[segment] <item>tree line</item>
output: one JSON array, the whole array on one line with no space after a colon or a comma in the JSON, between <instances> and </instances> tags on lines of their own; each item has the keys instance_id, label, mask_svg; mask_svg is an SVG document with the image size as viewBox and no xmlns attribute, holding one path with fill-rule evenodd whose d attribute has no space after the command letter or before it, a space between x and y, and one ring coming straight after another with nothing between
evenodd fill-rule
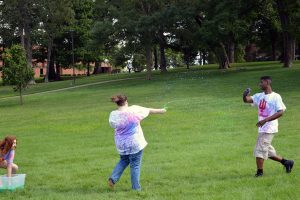
<instances>
[{"instance_id":1,"label":"tree line","mask_svg":"<svg viewBox=\"0 0 300 200\"><path fill-rule=\"evenodd\" d=\"M166 73L169 60L175 62L179 60L188 68L199 54L203 63L218 63L220 69L230 68L230 63L255 60L251 54L251 50L255 47L268 56L268 60L280 60L284 67L291 67L296 55L300 53L300 0L295 0L226 0L222 1L200 0L95 0L6 0L0 2L0 37L2 52L14 44L21 44L25 50L28 65L32 67L32 61L47 61L45 81L60 80L59 67L72 67L74 63L81 63L89 69L91 63L95 63L93 73L99 73L99 63L106 58L115 66L126 66L126 61L130 59L135 70L147 69L147 78L151 80L151 73L152 67Z\"/></svg>"}]
</instances>

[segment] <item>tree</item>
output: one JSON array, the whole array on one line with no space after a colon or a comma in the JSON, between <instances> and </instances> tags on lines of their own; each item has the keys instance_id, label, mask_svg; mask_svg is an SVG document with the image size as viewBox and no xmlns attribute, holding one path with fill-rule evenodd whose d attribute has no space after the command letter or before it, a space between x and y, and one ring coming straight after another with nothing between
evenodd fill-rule
<instances>
[{"instance_id":1,"label":"tree","mask_svg":"<svg viewBox=\"0 0 300 200\"><path fill-rule=\"evenodd\" d=\"M9 1L3 1L3 4L1 4L2 9L1 10L3 17L4 24L3 29L6 29L6 33L10 33L8 40L4 35L5 42L2 43L8 43L9 46L10 40L17 38L18 42L16 43L21 43L24 48L26 52L26 56L28 64L32 67L32 38L38 25L41 20L41 14L42 10L41 7L40 0L11 0ZM35 83L34 80L31 80L31 83Z\"/></svg>"},{"instance_id":2,"label":"tree","mask_svg":"<svg viewBox=\"0 0 300 200\"><path fill-rule=\"evenodd\" d=\"M164 71L166 66L165 61L165 50L164 31L162 16L158 14L165 5L169 4L169 1L155 1L143 0L105 1L97 0L95 4L96 5L95 10L97 10L94 29L94 33L98 33L97 36L96 41L101 41L104 47L105 51L110 50L110 54L113 50L114 46L123 46L121 47L130 50L127 52L129 57L136 55L143 54L146 59L147 71L147 79L151 80L151 72L153 63L152 58L152 50L155 45L155 40L159 38L161 57L161 70ZM140 61L144 59L136 59ZM99 38L105 38L102 40Z\"/></svg>"},{"instance_id":3,"label":"tree","mask_svg":"<svg viewBox=\"0 0 300 200\"><path fill-rule=\"evenodd\" d=\"M23 102L23 97L22 99L23 90L27 87L29 82L33 79L34 75L34 73L32 69L28 64L25 51L23 47L19 45L13 45L10 49L6 49L4 55L3 55L5 63L4 67L3 68L4 75L3 76L3 81L13 86L14 91L19 91L20 97L20 103L22 106Z\"/></svg>"},{"instance_id":4,"label":"tree","mask_svg":"<svg viewBox=\"0 0 300 200\"><path fill-rule=\"evenodd\" d=\"M72 29L76 33L74 39L74 45L76 56L79 59L77 60L83 62L83 64L87 66L87 76L91 75L90 74L90 63L95 61L97 60L95 52L90 44L91 40L92 18L93 16L92 9L94 5L94 1L92 0L75 0L77 1L73 1L73 5L75 13L73 26Z\"/></svg>"},{"instance_id":5,"label":"tree","mask_svg":"<svg viewBox=\"0 0 300 200\"><path fill-rule=\"evenodd\" d=\"M269 55L271 55L270 60L277 60L277 50L282 48L281 45L282 41L280 35L281 30L279 17L278 14L277 9L274 8L274 4L273 0L264 0L262 1L258 1L255 6L252 19L253 23L252 26L253 40L260 49L265 52ZM251 39L248 40L251 41Z\"/></svg>"},{"instance_id":6,"label":"tree","mask_svg":"<svg viewBox=\"0 0 300 200\"><path fill-rule=\"evenodd\" d=\"M53 47L51 55L52 58L50 63L49 76L49 80L60 80L60 67L69 68L73 67L73 52L74 54L74 63L82 62L82 66L87 66L87 75L89 75L89 71L90 63L96 61L96 58L94 56L94 50L90 46L92 23L92 8L94 4L92 0L72 0L72 9L74 12L74 18L72 19L72 23L67 24L63 26L61 31L57 34L53 41ZM54 66L54 62L56 69L54 72Z\"/></svg>"},{"instance_id":7,"label":"tree","mask_svg":"<svg viewBox=\"0 0 300 200\"><path fill-rule=\"evenodd\" d=\"M206 45L215 55L217 59L219 64L219 68L224 69L230 67L230 63L235 62L235 51L238 44L242 44L246 42L246 38L249 37L250 27L249 19L247 20L249 14L253 10L251 2L241 1L228 0L217 2L219 1L214 1L204 0L205 4L202 9L204 10L196 16L196 22L200 25L201 29L201 33L202 41L205 41Z\"/></svg>"},{"instance_id":8,"label":"tree","mask_svg":"<svg viewBox=\"0 0 300 200\"><path fill-rule=\"evenodd\" d=\"M283 57L284 67L291 67L294 59L295 53L294 48L295 50L295 39L296 35L293 29L297 29L297 22L299 26L299 20L300 5L299 1L289 0L276 0L277 8L280 19L282 31L283 39Z\"/></svg>"},{"instance_id":9,"label":"tree","mask_svg":"<svg viewBox=\"0 0 300 200\"><path fill-rule=\"evenodd\" d=\"M5 48L9 47L14 43L19 43L20 41L18 35L19 34L15 34L16 32L15 28L17 27L17 21L16 19L12 19L13 17L8 13L13 13L14 11L14 9L12 7L7 4L12 2L2 1L0 1L0 50L1 48L0 54L0 58L3 62L3 58L2 55L4 52ZM3 82L3 85L5 85L5 82Z\"/></svg>"},{"instance_id":10,"label":"tree","mask_svg":"<svg viewBox=\"0 0 300 200\"><path fill-rule=\"evenodd\" d=\"M196 57L198 53L200 48L203 44L200 39L199 35L201 34L199 27L194 20L197 10L196 2L192 2L192 6L183 1L178 1L174 4L173 4L165 11L168 19L168 23L165 23L165 29L168 31L165 33L167 42L167 47L171 49L176 52L182 52L182 59L186 65L188 70L190 65Z\"/></svg>"},{"instance_id":11,"label":"tree","mask_svg":"<svg viewBox=\"0 0 300 200\"><path fill-rule=\"evenodd\" d=\"M50 66L53 58L52 57L51 58L52 54L54 39L62 32L66 32L65 27L72 23L74 16L74 11L72 7L72 3L71 0L58 0L48 1L46 0L42 2L44 3L42 7L44 9L43 24L43 29L45 30L48 43L47 46L48 46L47 51L47 66L46 71L45 82L49 82L49 78ZM54 70L52 67L52 71L56 72ZM54 77L52 78L55 78L55 74Z\"/></svg>"}]
</instances>

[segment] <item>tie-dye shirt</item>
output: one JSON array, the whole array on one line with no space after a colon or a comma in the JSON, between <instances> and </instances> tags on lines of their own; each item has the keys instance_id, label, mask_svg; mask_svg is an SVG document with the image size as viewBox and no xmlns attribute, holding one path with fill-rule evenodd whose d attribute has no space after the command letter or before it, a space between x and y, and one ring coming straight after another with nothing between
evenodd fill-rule
<instances>
[{"instance_id":1,"label":"tie-dye shirt","mask_svg":"<svg viewBox=\"0 0 300 200\"><path fill-rule=\"evenodd\" d=\"M4 161L5 160L7 163L7 165L12 164L14 160L15 151L14 150L10 150L2 157Z\"/></svg>"},{"instance_id":2,"label":"tie-dye shirt","mask_svg":"<svg viewBox=\"0 0 300 200\"><path fill-rule=\"evenodd\" d=\"M262 93L258 93L252 96L253 102L258 108L258 120L260 121L266 118L271 116L277 112L281 110L285 111L286 107L284 104L280 95L274 92L273 92L269 94L265 94L263 91ZM278 132L278 119L276 119L265 123L263 126L258 128L258 132L270 133L274 133Z\"/></svg>"},{"instance_id":3,"label":"tie-dye shirt","mask_svg":"<svg viewBox=\"0 0 300 200\"><path fill-rule=\"evenodd\" d=\"M144 137L142 129L140 125L140 121L147 117L149 114L149 109L144 107L134 105L129 107L126 109L121 111L117 110L111 112L109 119L110 126L115 129L115 141L116 147L120 155L126 155L138 153L138 152L146 147L147 143Z\"/></svg>"}]
</instances>

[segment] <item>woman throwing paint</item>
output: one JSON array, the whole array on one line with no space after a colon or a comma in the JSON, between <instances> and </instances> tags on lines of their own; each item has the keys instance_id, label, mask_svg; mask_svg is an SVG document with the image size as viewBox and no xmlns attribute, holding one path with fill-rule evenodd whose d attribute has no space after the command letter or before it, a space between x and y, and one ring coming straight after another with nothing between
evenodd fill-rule
<instances>
[{"instance_id":1,"label":"woman throwing paint","mask_svg":"<svg viewBox=\"0 0 300 200\"><path fill-rule=\"evenodd\" d=\"M115 142L117 150L120 155L120 159L113 171L108 181L109 186L113 189L115 184L120 178L123 172L129 164L130 166L131 182L133 190L141 190L140 181L140 172L143 150L146 147L147 143L144 137L142 129L140 125L140 121L147 117L150 114L161 114L166 112L166 109L159 109L147 108L135 105L129 106L128 105L127 97L123 95L116 95L111 98L112 102L117 103L118 109L111 112L109 119L110 126L115 129Z\"/></svg>"}]
</instances>

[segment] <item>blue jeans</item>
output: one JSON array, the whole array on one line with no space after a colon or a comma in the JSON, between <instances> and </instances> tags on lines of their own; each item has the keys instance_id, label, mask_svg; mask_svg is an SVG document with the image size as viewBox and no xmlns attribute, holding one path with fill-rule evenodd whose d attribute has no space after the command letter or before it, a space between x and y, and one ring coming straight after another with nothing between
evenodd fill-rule
<instances>
[{"instance_id":1,"label":"blue jeans","mask_svg":"<svg viewBox=\"0 0 300 200\"><path fill-rule=\"evenodd\" d=\"M109 179L115 184L120 178L123 172L130 163L130 169L131 179L132 189L135 190L141 190L140 181L140 173L142 157L143 150L142 150L135 154L124 155L120 155L120 160L115 167Z\"/></svg>"}]
</instances>

